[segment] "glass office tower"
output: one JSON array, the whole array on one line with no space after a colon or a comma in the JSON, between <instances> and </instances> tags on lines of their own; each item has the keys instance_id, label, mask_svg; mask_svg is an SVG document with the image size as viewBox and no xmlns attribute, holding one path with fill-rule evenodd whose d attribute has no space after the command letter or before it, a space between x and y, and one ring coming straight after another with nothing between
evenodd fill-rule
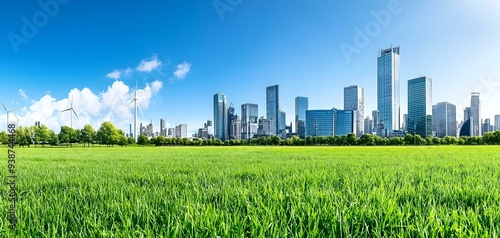
<instances>
[{"instance_id":1,"label":"glass office tower","mask_svg":"<svg viewBox=\"0 0 500 238\"><path fill-rule=\"evenodd\" d=\"M220 93L215 94L214 97L214 122L215 138L217 138L224 141L228 138L228 110L227 100L226 96L222 93L218 92Z\"/></svg>"},{"instance_id":2,"label":"glass office tower","mask_svg":"<svg viewBox=\"0 0 500 238\"><path fill-rule=\"evenodd\" d=\"M377 132L380 136L385 137L389 136L396 130L400 130L400 49L398 47L381 50L377 60L377 101L378 121L378 125L375 125L378 131Z\"/></svg>"},{"instance_id":3,"label":"glass office tower","mask_svg":"<svg viewBox=\"0 0 500 238\"><path fill-rule=\"evenodd\" d=\"M415 133L419 135L424 138L432 135L432 79L427 77L420 77L408 81L408 104L407 129L408 133L413 134Z\"/></svg>"},{"instance_id":4,"label":"glass office tower","mask_svg":"<svg viewBox=\"0 0 500 238\"><path fill-rule=\"evenodd\" d=\"M275 86L271 86L267 87L266 92L266 109L267 119L270 121L271 125L271 135L277 135L279 126L279 85L273 85Z\"/></svg>"}]
</instances>

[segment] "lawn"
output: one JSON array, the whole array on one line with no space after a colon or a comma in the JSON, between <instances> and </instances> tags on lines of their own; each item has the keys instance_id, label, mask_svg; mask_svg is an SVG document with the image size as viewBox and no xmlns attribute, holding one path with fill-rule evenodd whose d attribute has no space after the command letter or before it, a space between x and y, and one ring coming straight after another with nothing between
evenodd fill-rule
<instances>
[{"instance_id":1,"label":"lawn","mask_svg":"<svg viewBox=\"0 0 500 238\"><path fill-rule=\"evenodd\" d=\"M7 147L0 147L5 152L0 171L5 185L0 187L2 214L0 229L1 237L265 237L404 236L408 237L429 236L483 236L500 237L500 146L461 147L457 146L438 146L433 147L172 147L16 148L19 201L17 205L18 226L16 231L10 231L6 212L11 203L7 199Z\"/></svg>"}]
</instances>

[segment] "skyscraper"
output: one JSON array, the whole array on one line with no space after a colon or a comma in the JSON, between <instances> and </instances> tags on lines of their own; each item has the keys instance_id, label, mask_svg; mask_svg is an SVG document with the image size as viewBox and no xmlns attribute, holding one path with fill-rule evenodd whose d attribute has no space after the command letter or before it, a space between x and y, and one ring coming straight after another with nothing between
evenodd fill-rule
<instances>
[{"instance_id":1,"label":"skyscraper","mask_svg":"<svg viewBox=\"0 0 500 238\"><path fill-rule=\"evenodd\" d=\"M432 112L432 121L433 131L435 131L437 137L441 137L450 136L456 137L457 135L456 105L446 102L441 102L436 105L433 105Z\"/></svg>"},{"instance_id":2,"label":"skyscraper","mask_svg":"<svg viewBox=\"0 0 500 238\"><path fill-rule=\"evenodd\" d=\"M432 136L432 79L427 77L420 77L408 81L408 116L407 129L408 133L414 134L414 133L418 134L422 137Z\"/></svg>"},{"instance_id":3,"label":"skyscraper","mask_svg":"<svg viewBox=\"0 0 500 238\"><path fill-rule=\"evenodd\" d=\"M372 134L373 132L373 120L371 120L370 116L366 116L364 123L364 133L368 134Z\"/></svg>"},{"instance_id":4,"label":"skyscraper","mask_svg":"<svg viewBox=\"0 0 500 238\"><path fill-rule=\"evenodd\" d=\"M306 112L308 109L308 98L306 97L296 97L295 100L295 131L300 138L305 138L305 126Z\"/></svg>"},{"instance_id":5,"label":"skyscraper","mask_svg":"<svg viewBox=\"0 0 500 238\"><path fill-rule=\"evenodd\" d=\"M270 121L271 125L271 135L277 135L279 126L279 85L273 85L275 86L271 86L267 87L266 92L266 107L267 119Z\"/></svg>"},{"instance_id":6,"label":"skyscraper","mask_svg":"<svg viewBox=\"0 0 500 238\"><path fill-rule=\"evenodd\" d=\"M282 136L284 139L286 136L286 112L280 110L279 112L278 119L279 123L278 124L278 134Z\"/></svg>"},{"instance_id":7,"label":"skyscraper","mask_svg":"<svg viewBox=\"0 0 500 238\"><path fill-rule=\"evenodd\" d=\"M244 139L250 139L254 137L257 133L258 129L258 106L257 104L253 104L247 103L248 104L243 104L241 107L241 113L242 117L241 120L242 128L241 132L242 134L241 138Z\"/></svg>"},{"instance_id":8,"label":"skyscraper","mask_svg":"<svg viewBox=\"0 0 500 238\"><path fill-rule=\"evenodd\" d=\"M161 135L166 137L167 136L167 132L166 134L167 131L165 130L166 128L166 120L164 119L160 119L160 126L159 130L160 134Z\"/></svg>"},{"instance_id":9,"label":"skyscraper","mask_svg":"<svg viewBox=\"0 0 500 238\"><path fill-rule=\"evenodd\" d=\"M480 125L481 120L480 101L480 93L478 92L473 92L471 95L471 102L470 117L472 117L473 136L480 136L482 135L481 128L481 123Z\"/></svg>"},{"instance_id":10,"label":"skyscraper","mask_svg":"<svg viewBox=\"0 0 500 238\"><path fill-rule=\"evenodd\" d=\"M491 121L488 117L487 120L486 118L482 124L482 128L481 129L483 134L481 135L484 136L484 134L488 132L492 132L493 130L493 128L491 124Z\"/></svg>"},{"instance_id":11,"label":"skyscraper","mask_svg":"<svg viewBox=\"0 0 500 238\"><path fill-rule=\"evenodd\" d=\"M378 123L379 125L378 121L379 115L378 117L378 112L377 110L373 110L372 113L372 118L373 124L372 133L374 133L379 134L378 129Z\"/></svg>"},{"instance_id":12,"label":"skyscraper","mask_svg":"<svg viewBox=\"0 0 500 238\"><path fill-rule=\"evenodd\" d=\"M361 137L364 133L364 88L356 85L351 86L344 88L344 110L357 110L356 126L357 130L356 131L356 136Z\"/></svg>"},{"instance_id":13,"label":"skyscraper","mask_svg":"<svg viewBox=\"0 0 500 238\"><path fill-rule=\"evenodd\" d=\"M214 97L214 125L215 123L214 128L215 138L217 138L224 141L228 138L228 119L227 100L226 96L222 93L218 92L220 93L215 94Z\"/></svg>"},{"instance_id":14,"label":"skyscraper","mask_svg":"<svg viewBox=\"0 0 500 238\"><path fill-rule=\"evenodd\" d=\"M232 103L231 103L228 108L227 111L227 116L228 120L227 127L228 138L226 139L235 139L232 137L235 137L233 130L233 126L232 124L238 119L238 115L236 113L235 115L235 110ZM238 137L240 136L239 134Z\"/></svg>"},{"instance_id":15,"label":"skyscraper","mask_svg":"<svg viewBox=\"0 0 500 238\"><path fill-rule=\"evenodd\" d=\"M500 115L495 115L494 124L495 131L500 130Z\"/></svg>"},{"instance_id":16,"label":"skyscraper","mask_svg":"<svg viewBox=\"0 0 500 238\"><path fill-rule=\"evenodd\" d=\"M398 47L381 50L377 60L377 107L379 115L377 128L380 136L389 136L396 130L400 130L400 48Z\"/></svg>"}]
</instances>

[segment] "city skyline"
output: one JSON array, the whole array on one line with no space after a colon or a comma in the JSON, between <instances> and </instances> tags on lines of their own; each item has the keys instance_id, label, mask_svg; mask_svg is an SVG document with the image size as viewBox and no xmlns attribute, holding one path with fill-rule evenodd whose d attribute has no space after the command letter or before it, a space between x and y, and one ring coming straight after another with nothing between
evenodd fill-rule
<instances>
[{"instance_id":1,"label":"city skyline","mask_svg":"<svg viewBox=\"0 0 500 238\"><path fill-rule=\"evenodd\" d=\"M463 109L470 104L470 92L481 92L481 114L484 119L500 114L496 106L500 100L500 71L495 63L500 51L498 32L490 30L500 27L497 14L500 4L494 1L483 1L479 3L442 1L438 3L427 3L411 1L396 1L396 5L385 2L356 3L344 2L320 3L316 4L275 2L244 2L231 12L226 12L222 19L212 4L172 3L143 3L132 1L118 5L69 1L48 14L38 2L20 4L4 0L0 5L1 21L8 23L0 25L1 42L0 49L4 54L0 55L0 99L10 109L19 109L14 113L20 120L20 124L26 126L38 121L56 131L71 124L71 115L58 112L68 108L72 97L79 119L73 118L73 127L80 128L87 124L97 127L104 121L111 121L124 131L129 131L129 125L133 123L133 106L126 106L126 102L134 99L133 92L137 81L139 104L144 114L138 114L138 123L148 124L152 119L158 129L159 118L164 118L168 127L187 123L190 135L214 115L209 98L216 92L224 92L239 114L239 105L249 102L260 105L258 115L265 115L265 86L280 84L280 110L286 111L287 125L294 120L294 98L299 95L309 97L309 108L342 108L342 89L350 85L359 85L365 88L365 113L376 109L376 63L373 59L379 51L394 45L401 46L400 85L401 116L406 113L406 81L424 74L433 78L435 102L449 101L457 106L457 118L463 118ZM49 15L47 22L34 22L33 18L37 13ZM24 28L37 31L31 35L22 33ZM0 112L0 121L6 121L6 112ZM296 19L297 12L304 12L304 17ZM0 123L0 130L5 130L5 124ZM424 13L429 19L419 18Z\"/></svg>"}]
</instances>

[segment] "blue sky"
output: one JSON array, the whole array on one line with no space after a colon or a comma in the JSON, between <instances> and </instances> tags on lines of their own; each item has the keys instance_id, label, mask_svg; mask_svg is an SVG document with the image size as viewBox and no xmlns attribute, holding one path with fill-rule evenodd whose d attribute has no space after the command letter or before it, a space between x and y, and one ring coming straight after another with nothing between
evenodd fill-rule
<instances>
[{"instance_id":1,"label":"blue sky","mask_svg":"<svg viewBox=\"0 0 500 238\"><path fill-rule=\"evenodd\" d=\"M287 112L287 121L291 122L294 112L294 97L309 96L309 109L343 108L343 87L356 84L365 87L365 115L376 109L376 58L379 50L393 46L401 46L401 109L404 114L407 110L407 80L423 75L433 78L433 103L447 101L457 105L458 121L462 116L462 109L470 104L470 92L477 91L482 93L482 118L491 118L500 112L500 15L500 2L493 0L468 1L464 0L424 1L398 0L376 1L266 1L256 0L225 1L128 1L117 4L104 1L40 0L49 7L42 6L37 1L20 3L13 0L0 0L0 99L10 109L15 109L21 125L31 125L38 120L56 131L63 125L69 125L70 115L58 111L68 108L72 97L79 118L73 120L74 127L79 128L88 123L97 128L106 119L126 131L133 120L133 108L126 105L133 97L133 91L137 81L139 101L144 115L138 117L143 123L152 120L157 129L161 118L165 118L171 126L186 122L191 133L213 116L212 100L215 93L224 92L239 114L242 103L258 103L260 116L265 116L265 90L268 85L280 84L280 108ZM344 53L346 44L355 48L352 54ZM0 111L0 121L6 121L5 112ZM358 39L359 32L366 35L363 42ZM5 123L0 123L0 130L5 129Z\"/></svg>"}]
</instances>

